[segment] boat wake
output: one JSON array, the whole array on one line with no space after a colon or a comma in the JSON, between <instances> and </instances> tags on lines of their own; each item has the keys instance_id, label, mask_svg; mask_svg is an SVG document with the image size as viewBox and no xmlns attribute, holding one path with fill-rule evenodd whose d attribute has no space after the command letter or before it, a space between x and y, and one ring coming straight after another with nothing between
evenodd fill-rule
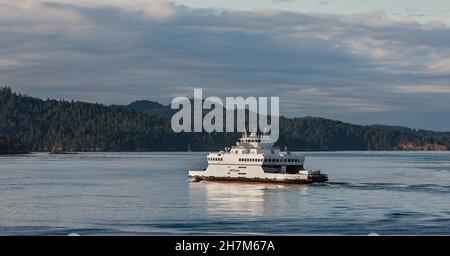
<instances>
[{"instance_id":1,"label":"boat wake","mask_svg":"<svg viewBox=\"0 0 450 256\"><path fill-rule=\"evenodd\" d=\"M393 191L414 192L439 193L446 193L444 194L450 193L450 186L431 184L412 184L390 183L359 183L337 182L326 182L325 185L332 188L345 188L365 190L389 190Z\"/></svg>"}]
</instances>

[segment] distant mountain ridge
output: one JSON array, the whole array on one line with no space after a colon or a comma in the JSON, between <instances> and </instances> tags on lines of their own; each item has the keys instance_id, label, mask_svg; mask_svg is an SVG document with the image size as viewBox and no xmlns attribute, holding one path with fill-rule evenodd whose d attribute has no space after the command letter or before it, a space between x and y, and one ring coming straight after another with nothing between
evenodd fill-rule
<instances>
[{"instance_id":1,"label":"distant mountain ridge","mask_svg":"<svg viewBox=\"0 0 450 256\"><path fill-rule=\"evenodd\" d=\"M71 101L43 100L38 98L21 95L14 92L9 88L0 88L0 135L7 138L20 140L26 150L37 151L186 151L189 144L192 150L216 150L234 144L239 135L238 133L174 133L170 128L171 114L175 111L164 105L150 101L137 101L127 105L106 105ZM287 145L290 150L448 150L450 146L450 133L419 130L402 127L378 125L367 126L350 124L338 121L315 117L288 118L280 117L280 138L277 145L283 148Z\"/></svg>"},{"instance_id":2,"label":"distant mountain ridge","mask_svg":"<svg viewBox=\"0 0 450 256\"><path fill-rule=\"evenodd\" d=\"M163 105L157 102L146 100L138 100L126 105L112 105L121 108L125 110L132 111L141 112L154 115L171 116L171 115L176 112L170 108L170 105Z\"/></svg>"}]
</instances>

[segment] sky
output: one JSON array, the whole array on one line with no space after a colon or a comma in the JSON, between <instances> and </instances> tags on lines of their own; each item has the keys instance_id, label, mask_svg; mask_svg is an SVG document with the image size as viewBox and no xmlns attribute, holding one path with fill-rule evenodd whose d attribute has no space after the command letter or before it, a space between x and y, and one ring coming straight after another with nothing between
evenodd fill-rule
<instances>
[{"instance_id":1,"label":"sky","mask_svg":"<svg viewBox=\"0 0 450 256\"><path fill-rule=\"evenodd\" d=\"M26 0L18 1L0 0L0 86L8 86L17 92L43 98L70 99L109 104L125 104L138 99L154 100L167 104L176 96L191 96L194 88L202 88L205 96L280 96L280 113L288 117L317 116L361 124L388 124L435 130L450 130L450 2L441 0L390 1L322 0L210 0L206 1L190 0L109 0Z\"/></svg>"}]
</instances>

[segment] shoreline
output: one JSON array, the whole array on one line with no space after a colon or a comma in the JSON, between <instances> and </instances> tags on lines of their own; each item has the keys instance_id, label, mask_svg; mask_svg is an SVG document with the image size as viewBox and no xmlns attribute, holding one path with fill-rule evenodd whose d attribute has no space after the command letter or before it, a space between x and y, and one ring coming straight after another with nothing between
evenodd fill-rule
<instances>
[{"instance_id":1,"label":"shoreline","mask_svg":"<svg viewBox=\"0 0 450 256\"><path fill-rule=\"evenodd\" d=\"M191 151L179 150L158 150L136 151L129 150L119 151L70 151L62 153L53 153L50 151L32 151L24 153L0 153L0 155L4 154L5 155L11 155L15 154L19 155L23 154L46 153L54 155L75 155L81 153L156 153L160 152L175 153L207 153L213 151L213 152L221 150L210 150L207 149L203 150L195 150ZM331 152L329 153L336 152L377 152L422 152L450 152L450 150L290 150L290 152L294 152L319 153L323 152L324 153Z\"/></svg>"}]
</instances>

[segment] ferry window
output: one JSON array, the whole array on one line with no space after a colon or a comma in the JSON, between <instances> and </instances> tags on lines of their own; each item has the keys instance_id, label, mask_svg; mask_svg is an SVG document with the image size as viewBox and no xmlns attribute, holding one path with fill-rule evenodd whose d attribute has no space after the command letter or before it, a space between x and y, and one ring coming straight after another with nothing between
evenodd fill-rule
<instances>
[{"instance_id":1,"label":"ferry window","mask_svg":"<svg viewBox=\"0 0 450 256\"><path fill-rule=\"evenodd\" d=\"M280 162L280 159L277 159L276 162Z\"/></svg>"}]
</instances>

